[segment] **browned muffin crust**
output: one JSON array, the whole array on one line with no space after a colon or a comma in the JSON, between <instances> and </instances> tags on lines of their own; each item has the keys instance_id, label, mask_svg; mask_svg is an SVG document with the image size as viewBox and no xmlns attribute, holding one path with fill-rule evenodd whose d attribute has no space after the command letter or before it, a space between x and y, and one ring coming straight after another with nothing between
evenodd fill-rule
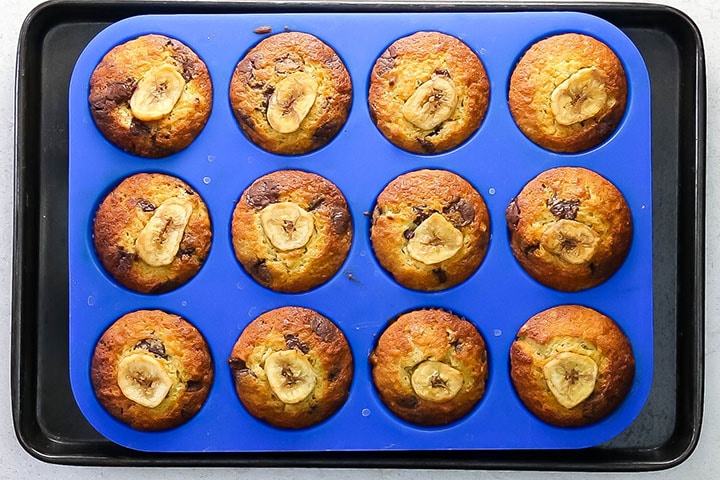
<instances>
[{"instance_id":1,"label":"browned muffin crust","mask_svg":"<svg viewBox=\"0 0 720 480\"><path fill-rule=\"evenodd\" d=\"M471 136L479 127L483 119L488 105L490 92L489 82L482 62L468 46L456 37L438 32L418 32L394 42L377 60L371 73L368 101L372 120L384 136L395 145L410 152L427 154L438 153L454 148ZM420 104L427 112L423 114L407 114L404 109L418 112ZM425 97L425 102L414 102L420 97ZM452 107L453 96L457 106Z\"/></svg>"},{"instance_id":2,"label":"browned muffin crust","mask_svg":"<svg viewBox=\"0 0 720 480\"><path fill-rule=\"evenodd\" d=\"M279 292L302 292L324 284L339 270L346 258L351 245L353 230L352 219L345 199L340 190L331 182L316 174L294 170L280 170L266 175L254 181L242 194L233 213L231 229L235 255L248 274L263 286ZM290 212L294 215L301 214L300 218L282 217L284 206L290 206ZM277 243L292 241L297 238L304 239L292 244ZM282 225L272 223L283 219Z\"/></svg>"},{"instance_id":3,"label":"browned muffin crust","mask_svg":"<svg viewBox=\"0 0 720 480\"><path fill-rule=\"evenodd\" d=\"M262 314L245 328L234 346L228 362L235 382L236 391L241 402L253 416L281 428L296 429L305 428L323 421L335 413L346 401L353 375L353 360L351 350L343 333L332 321L313 310L301 307L282 307ZM268 364L275 354L285 355L289 351L293 358L276 370ZM282 386L273 388L269 379L269 375L282 378ZM312 373L302 371L294 362L302 362ZM309 376L314 379L314 384L307 384ZM281 393L276 393L275 388L282 388Z\"/></svg>"},{"instance_id":4,"label":"browned muffin crust","mask_svg":"<svg viewBox=\"0 0 720 480\"><path fill-rule=\"evenodd\" d=\"M372 369L373 380L382 401L394 414L411 423L428 426L447 424L466 416L483 396L488 375L487 351L483 337L472 323L453 314L439 309L424 309L410 312L402 315L385 329L369 359ZM427 367L426 373L419 371ZM453 369L452 373L442 369ZM444 364L438 368L437 362Z\"/></svg>"},{"instance_id":5,"label":"browned muffin crust","mask_svg":"<svg viewBox=\"0 0 720 480\"><path fill-rule=\"evenodd\" d=\"M529 182L510 203L506 211L506 217L512 251L515 257L528 274L543 285L562 291L576 291L590 288L601 284L614 274L625 260L632 242L633 228L631 212L621 192L607 179L588 169L571 167L560 167L545 171Z\"/></svg>"},{"instance_id":6,"label":"browned muffin crust","mask_svg":"<svg viewBox=\"0 0 720 480\"><path fill-rule=\"evenodd\" d=\"M311 152L327 144L335 137L346 121L352 101L352 84L345 66L334 50L312 34L297 32L284 32L267 37L249 51L237 65L232 77L230 87L230 100L235 117L245 135L259 147L276 154L293 155ZM284 127L278 130L272 114L280 109L288 111L296 107L307 92L304 88L301 94L293 94L283 100L281 92L289 92L292 79L302 78L301 82L307 89L308 81L316 87L315 99L304 116L300 115L289 124L287 118L282 119Z\"/></svg>"},{"instance_id":7,"label":"browned muffin crust","mask_svg":"<svg viewBox=\"0 0 720 480\"><path fill-rule=\"evenodd\" d=\"M394 278L398 283L408 288L426 291L447 289L464 281L476 271L486 254L490 235L490 220L486 205L482 197L472 185L461 177L448 171L424 169L407 173L394 179L379 195L372 215L371 236L372 247L379 262ZM439 220L430 228L432 220Z\"/></svg>"},{"instance_id":8,"label":"browned muffin crust","mask_svg":"<svg viewBox=\"0 0 720 480\"><path fill-rule=\"evenodd\" d=\"M582 426L600 421L618 408L631 388L635 373L635 360L629 340L612 319L592 309L577 305L561 305L541 312L529 319L520 329L510 351L511 378L515 389L522 402L536 416L545 422L561 427ZM559 355L568 355L567 351L591 359L597 366L596 377L590 395L572 408L564 407L550 388L544 370L545 366ZM561 382L587 381L591 376L581 369L568 370Z\"/></svg>"},{"instance_id":9,"label":"browned muffin crust","mask_svg":"<svg viewBox=\"0 0 720 480\"><path fill-rule=\"evenodd\" d=\"M553 151L573 153L589 149L601 143L615 130L625 111L627 96L627 83L624 70L619 59L607 45L587 35L573 34L563 34L550 37L535 43L522 57L512 73L509 90L509 107L517 125L528 138L540 146ZM590 110L584 115L585 119L568 124L573 119L559 118L553 113L552 98L553 92L571 77L580 71L595 68L594 81L596 86L601 84L606 98L601 107L594 113ZM583 104L590 95L586 89L575 87L571 93L573 105Z\"/></svg>"},{"instance_id":10,"label":"browned muffin crust","mask_svg":"<svg viewBox=\"0 0 720 480\"><path fill-rule=\"evenodd\" d=\"M91 114L99 130L109 141L125 151L140 156L154 158L164 157L186 148L203 129L211 112L213 91L210 77L206 66L195 52L178 40L161 35L152 34L142 36L115 47L105 55L91 76L89 98ZM168 66L181 75L184 82L180 96L170 112L157 119L144 121L134 116L131 101L142 81L163 66Z\"/></svg>"},{"instance_id":11,"label":"browned muffin crust","mask_svg":"<svg viewBox=\"0 0 720 480\"><path fill-rule=\"evenodd\" d=\"M168 175L156 173L140 173L124 179L103 201L96 214L94 222L94 243L96 252L105 269L120 283L128 288L141 293L160 293L170 291L184 284L196 274L205 262L212 242L211 222L207 208L201 196L182 180ZM162 265L148 264L146 253L138 249L139 237L151 234L151 229L157 227L155 238L157 243L149 246L153 249L169 249L168 235L182 225L167 215L167 210L162 206L173 203L192 206L192 211L185 225L175 255L160 263L171 262Z\"/></svg>"},{"instance_id":12,"label":"browned muffin crust","mask_svg":"<svg viewBox=\"0 0 720 480\"><path fill-rule=\"evenodd\" d=\"M178 426L186 422L196 414L204 404L213 383L214 373L212 358L204 338L194 326L179 316L158 310L138 310L122 316L105 331L97 343L91 362L91 380L96 395L101 404L112 416L138 430L163 430ZM156 407L144 406L125 396L119 385L119 374L123 360L137 354L151 356L164 370L173 382L167 394ZM149 388L145 383L142 388Z\"/></svg>"}]
</instances>

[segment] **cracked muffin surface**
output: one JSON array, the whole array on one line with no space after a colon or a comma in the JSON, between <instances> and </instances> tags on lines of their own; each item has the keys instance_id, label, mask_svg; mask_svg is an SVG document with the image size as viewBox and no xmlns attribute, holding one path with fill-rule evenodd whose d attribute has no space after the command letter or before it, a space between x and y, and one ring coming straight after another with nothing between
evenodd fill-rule
<instances>
[{"instance_id":1,"label":"cracked muffin surface","mask_svg":"<svg viewBox=\"0 0 720 480\"><path fill-rule=\"evenodd\" d=\"M352 101L352 83L346 67L335 51L315 36L300 32L284 32L267 37L250 49L237 65L232 76L229 93L233 114L246 137L261 148L273 153L287 155L305 154L318 149L330 142L345 124Z\"/></svg>"},{"instance_id":2,"label":"cracked muffin surface","mask_svg":"<svg viewBox=\"0 0 720 480\"><path fill-rule=\"evenodd\" d=\"M151 34L136 38L113 48L105 55L93 72L90 81L89 101L91 114L99 130L109 141L127 152L144 157L155 158L165 157L186 148L202 131L211 113L213 93L212 83L206 66L194 51L178 40L161 35Z\"/></svg>"},{"instance_id":3,"label":"cracked muffin surface","mask_svg":"<svg viewBox=\"0 0 720 480\"><path fill-rule=\"evenodd\" d=\"M102 405L110 414L135 429L148 431L169 429L181 425L197 414L205 402L213 383L214 369L211 355L207 343L197 328L180 316L158 310L139 310L127 314L115 321L102 335L95 348L91 363L91 379L95 394Z\"/></svg>"},{"instance_id":4,"label":"cracked muffin surface","mask_svg":"<svg viewBox=\"0 0 720 480\"><path fill-rule=\"evenodd\" d=\"M99 259L107 271L123 286L141 293L163 293L180 287L196 275L206 260L212 241L211 222L206 204L199 193L182 180L172 176L156 173L139 173L124 179L103 201L96 212L93 228L94 246Z\"/></svg>"},{"instance_id":5,"label":"cracked muffin surface","mask_svg":"<svg viewBox=\"0 0 720 480\"><path fill-rule=\"evenodd\" d=\"M579 291L599 285L612 276L624 262L632 243L633 229L631 212L623 195L612 183L600 175L588 169L572 167L559 167L543 172L529 182L510 203L506 211L506 218L513 255L528 274L541 284L561 291Z\"/></svg>"},{"instance_id":6,"label":"cracked muffin surface","mask_svg":"<svg viewBox=\"0 0 720 480\"><path fill-rule=\"evenodd\" d=\"M627 82L622 64L614 52L605 44L590 36L571 33L557 35L538 41L520 59L511 76L508 96L511 113L518 127L532 141L544 148L558 152L573 153L589 149L601 143L613 133L624 114L627 100Z\"/></svg>"},{"instance_id":7,"label":"cracked muffin surface","mask_svg":"<svg viewBox=\"0 0 720 480\"><path fill-rule=\"evenodd\" d=\"M300 307L282 307L264 313L251 322L243 331L234 346L228 361L239 399L252 416L281 428L296 429L309 427L325 420L336 412L345 402L348 396L353 374L353 360L351 351L344 334L331 320L311 309Z\"/></svg>"},{"instance_id":8,"label":"cracked muffin surface","mask_svg":"<svg viewBox=\"0 0 720 480\"><path fill-rule=\"evenodd\" d=\"M368 100L371 118L379 130L390 142L403 149L415 153L430 154L444 152L461 144L478 129L484 117L489 102L490 86L483 64L476 54L458 38L439 32L419 32L397 40L385 50L377 60L371 72Z\"/></svg>"},{"instance_id":9,"label":"cracked muffin surface","mask_svg":"<svg viewBox=\"0 0 720 480\"><path fill-rule=\"evenodd\" d=\"M485 257L490 237L490 220L486 205L482 197L472 185L460 176L449 171L424 169L403 174L391 181L378 196L371 218L371 241L374 252L381 266L388 271L399 284L411 289L424 291L443 290L462 283L476 271Z\"/></svg>"},{"instance_id":10,"label":"cracked muffin surface","mask_svg":"<svg viewBox=\"0 0 720 480\"><path fill-rule=\"evenodd\" d=\"M437 309L424 309L405 313L390 323L382 333L369 359L372 370L373 382L383 402L394 414L411 423L428 426L447 424L466 416L484 395L488 372L488 357L484 339L472 323L452 313Z\"/></svg>"},{"instance_id":11,"label":"cracked muffin surface","mask_svg":"<svg viewBox=\"0 0 720 480\"><path fill-rule=\"evenodd\" d=\"M282 292L303 292L322 285L335 275L345 261L351 245L353 232L352 218L342 192L330 181L316 174L297 170L280 170L263 176L254 181L242 194L233 212L231 228L232 242L236 257L248 274L260 284L272 290Z\"/></svg>"},{"instance_id":12,"label":"cracked muffin surface","mask_svg":"<svg viewBox=\"0 0 720 480\"><path fill-rule=\"evenodd\" d=\"M567 427L588 425L600 421L617 409L629 392L635 377L635 359L630 342L617 324L610 318L593 309L578 305L561 305L541 312L531 318L520 328L510 350L510 363L511 377L515 390L523 403L535 416L552 425Z\"/></svg>"}]
</instances>

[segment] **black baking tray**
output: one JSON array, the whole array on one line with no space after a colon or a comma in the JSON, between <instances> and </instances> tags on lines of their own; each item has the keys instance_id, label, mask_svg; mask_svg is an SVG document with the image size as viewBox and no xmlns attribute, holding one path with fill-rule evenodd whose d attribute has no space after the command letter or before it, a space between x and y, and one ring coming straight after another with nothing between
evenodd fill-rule
<instances>
[{"instance_id":1,"label":"black baking tray","mask_svg":"<svg viewBox=\"0 0 720 480\"><path fill-rule=\"evenodd\" d=\"M670 7L646 4L503 3L489 4L480 2L411 4L398 2L253 2L231 3L58 1L42 4L28 15L21 32L18 51L16 87L15 216L11 377L14 428L19 442L33 456L51 463L87 465L160 466L327 467L568 470L591 471L646 471L672 467L688 459L698 442L702 420L704 364L704 259L706 98L704 53L700 33L689 17ZM224 453L147 453L121 447L100 436L87 422L74 402L68 375L68 265L67 250L68 142L68 86L72 69L81 51L94 36L111 23L134 15L151 14L346 12L379 12L560 11L586 12L608 20L626 33L642 53L650 75L652 94L653 245L655 374L648 402L636 420L622 434L599 446L576 450L409 451Z\"/></svg>"}]
</instances>

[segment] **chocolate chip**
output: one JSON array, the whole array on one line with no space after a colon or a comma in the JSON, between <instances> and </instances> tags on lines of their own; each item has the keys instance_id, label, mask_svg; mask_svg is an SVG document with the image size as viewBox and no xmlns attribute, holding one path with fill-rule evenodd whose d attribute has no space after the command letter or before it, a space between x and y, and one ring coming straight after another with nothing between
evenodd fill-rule
<instances>
[{"instance_id":1,"label":"chocolate chip","mask_svg":"<svg viewBox=\"0 0 720 480\"><path fill-rule=\"evenodd\" d=\"M334 209L331 214L331 221L333 229L337 234L342 235L348 231L350 227L350 218L348 214L345 210L341 209Z\"/></svg>"},{"instance_id":2,"label":"chocolate chip","mask_svg":"<svg viewBox=\"0 0 720 480\"><path fill-rule=\"evenodd\" d=\"M338 377L340 373L340 369L337 367L333 367L330 371L327 378L329 382L334 382Z\"/></svg>"},{"instance_id":3,"label":"chocolate chip","mask_svg":"<svg viewBox=\"0 0 720 480\"><path fill-rule=\"evenodd\" d=\"M434 153L435 149L435 145L431 142L425 139L426 138L416 137L415 139L418 143L423 152L428 153Z\"/></svg>"},{"instance_id":4,"label":"chocolate chip","mask_svg":"<svg viewBox=\"0 0 720 480\"><path fill-rule=\"evenodd\" d=\"M523 251L525 255L525 256L529 256L539 249L539 245L535 244L536 245L529 245L524 248Z\"/></svg>"},{"instance_id":5,"label":"chocolate chip","mask_svg":"<svg viewBox=\"0 0 720 480\"><path fill-rule=\"evenodd\" d=\"M313 134L313 140L319 144L325 144L331 140L335 135L342 125L342 122L333 121L329 121L319 126Z\"/></svg>"},{"instance_id":6,"label":"chocolate chip","mask_svg":"<svg viewBox=\"0 0 720 480\"><path fill-rule=\"evenodd\" d=\"M513 198L507 208L505 214L508 227L512 229L516 229L520 219L520 210L518 206L515 198Z\"/></svg>"},{"instance_id":7,"label":"chocolate chip","mask_svg":"<svg viewBox=\"0 0 720 480\"><path fill-rule=\"evenodd\" d=\"M555 216L560 219L575 220L577 215L580 202L579 200L565 200L553 198L547 202L551 213Z\"/></svg>"},{"instance_id":8,"label":"chocolate chip","mask_svg":"<svg viewBox=\"0 0 720 480\"><path fill-rule=\"evenodd\" d=\"M438 280L440 284L442 284L446 283L448 279L446 271L440 268L432 269L432 273L435 275Z\"/></svg>"},{"instance_id":9,"label":"chocolate chip","mask_svg":"<svg viewBox=\"0 0 720 480\"><path fill-rule=\"evenodd\" d=\"M298 70L302 66L304 62L302 57L298 54L294 52L291 52L275 61L275 68L276 72L281 73L285 73Z\"/></svg>"},{"instance_id":10,"label":"chocolate chip","mask_svg":"<svg viewBox=\"0 0 720 480\"><path fill-rule=\"evenodd\" d=\"M137 85L136 79L130 78L122 82L113 82L106 85L105 88L99 89L96 94L91 96L89 100L95 109L100 110L111 109L118 105L123 104L128 102L132 96Z\"/></svg>"},{"instance_id":11,"label":"chocolate chip","mask_svg":"<svg viewBox=\"0 0 720 480\"><path fill-rule=\"evenodd\" d=\"M422 206L413 206L412 209L416 216L413 222L415 225L419 225L435 212L429 209L424 205Z\"/></svg>"},{"instance_id":12,"label":"chocolate chip","mask_svg":"<svg viewBox=\"0 0 720 480\"><path fill-rule=\"evenodd\" d=\"M448 70L444 69L436 69L434 73L441 76L450 77L450 74Z\"/></svg>"},{"instance_id":13,"label":"chocolate chip","mask_svg":"<svg viewBox=\"0 0 720 480\"><path fill-rule=\"evenodd\" d=\"M156 338L147 338L138 342L133 348L135 350L144 350L162 358L167 358L166 350L162 341Z\"/></svg>"},{"instance_id":14,"label":"chocolate chip","mask_svg":"<svg viewBox=\"0 0 720 480\"><path fill-rule=\"evenodd\" d=\"M272 203L276 203L278 201L280 194L280 189L278 184L274 180L268 179L263 179L253 184L246 192L246 201L251 207L262 208Z\"/></svg>"},{"instance_id":15,"label":"chocolate chip","mask_svg":"<svg viewBox=\"0 0 720 480\"><path fill-rule=\"evenodd\" d=\"M391 70L392 70L395 64L395 59L397 55L395 48L391 46L379 57L376 63L375 70L376 75L381 76L385 75Z\"/></svg>"},{"instance_id":16,"label":"chocolate chip","mask_svg":"<svg viewBox=\"0 0 720 480\"><path fill-rule=\"evenodd\" d=\"M272 280L272 276L270 271L266 264L266 260L262 259L257 262L252 268L252 276L262 283L269 284Z\"/></svg>"},{"instance_id":17,"label":"chocolate chip","mask_svg":"<svg viewBox=\"0 0 720 480\"><path fill-rule=\"evenodd\" d=\"M239 358L231 358L227 361L229 365L232 370L247 370L246 362L243 360Z\"/></svg>"},{"instance_id":18,"label":"chocolate chip","mask_svg":"<svg viewBox=\"0 0 720 480\"><path fill-rule=\"evenodd\" d=\"M179 249L176 255L176 257L181 258L187 258L193 256L195 252L195 247L186 247L188 248Z\"/></svg>"},{"instance_id":19,"label":"chocolate chip","mask_svg":"<svg viewBox=\"0 0 720 480\"><path fill-rule=\"evenodd\" d=\"M286 346L290 349L295 349L300 350L303 354L307 354L310 350L310 347L306 344L300 341L296 335L288 334L284 336Z\"/></svg>"},{"instance_id":20,"label":"chocolate chip","mask_svg":"<svg viewBox=\"0 0 720 480\"><path fill-rule=\"evenodd\" d=\"M189 392L193 392L201 390L203 387L203 383L200 381L194 380L190 380L186 382L186 391Z\"/></svg>"},{"instance_id":21,"label":"chocolate chip","mask_svg":"<svg viewBox=\"0 0 720 480\"><path fill-rule=\"evenodd\" d=\"M403 233L404 238L408 240L412 239L414 236L414 230L410 229L406 229Z\"/></svg>"},{"instance_id":22,"label":"chocolate chip","mask_svg":"<svg viewBox=\"0 0 720 480\"><path fill-rule=\"evenodd\" d=\"M139 199L137 203L137 206L141 208L144 212L150 212L154 211L157 207L151 202L143 199Z\"/></svg>"},{"instance_id":23,"label":"chocolate chip","mask_svg":"<svg viewBox=\"0 0 720 480\"><path fill-rule=\"evenodd\" d=\"M327 341L331 341L335 338L337 334L337 330L335 326L330 322L321 316L316 315L311 318L310 322L310 326L314 333L319 336L322 340Z\"/></svg>"},{"instance_id":24,"label":"chocolate chip","mask_svg":"<svg viewBox=\"0 0 720 480\"><path fill-rule=\"evenodd\" d=\"M324 197L320 196L313 199L308 205L307 209L308 211L312 211L318 208L325 201Z\"/></svg>"},{"instance_id":25,"label":"chocolate chip","mask_svg":"<svg viewBox=\"0 0 720 480\"><path fill-rule=\"evenodd\" d=\"M414 409L418 407L418 403L419 403L417 398L413 396L408 396L404 397L401 397L397 399L397 404L402 407L405 408Z\"/></svg>"},{"instance_id":26,"label":"chocolate chip","mask_svg":"<svg viewBox=\"0 0 720 480\"><path fill-rule=\"evenodd\" d=\"M473 205L461 198L456 200L442 210L443 212L456 227L468 226L475 218L475 210Z\"/></svg>"}]
</instances>

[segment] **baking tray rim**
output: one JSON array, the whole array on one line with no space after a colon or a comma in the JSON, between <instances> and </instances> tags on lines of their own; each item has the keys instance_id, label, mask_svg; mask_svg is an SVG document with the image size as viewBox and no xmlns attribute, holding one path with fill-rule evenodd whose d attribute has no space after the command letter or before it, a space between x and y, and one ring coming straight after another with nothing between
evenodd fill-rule
<instances>
[{"instance_id":1,"label":"baking tray rim","mask_svg":"<svg viewBox=\"0 0 720 480\"><path fill-rule=\"evenodd\" d=\"M617 3L600 3L588 4L555 2L539 3L508 2L500 4L474 1L457 3L442 1L419 5L403 1L374 2L340 1L285 2L277 0L242 2L212 2L193 4L178 1L158 2L133 1L105 4L92 0L52 0L36 7L27 16L21 30L17 54L16 70L13 267L12 288L12 337L11 366L13 423L16 436L22 447L35 458L52 463L82 465L207 466L342 467L491 469L605 471L638 471L670 468L684 462L695 449L699 440L703 408L704 342L705 144L705 74L704 53L700 31L689 17L675 8L657 4ZM28 93L24 87L26 65L29 61L28 36L32 29L41 28L47 14L56 8L69 8L106 11L114 9L114 21L140 14L163 13L245 13L265 11L302 12L327 11L360 12L399 11L548 11L569 10L595 14L629 12L661 13L681 20L681 29L691 36L694 49L694 116L692 144L679 153L693 151L692 230L687 236L693 247L693 261L689 268L695 281L689 305L694 321L691 327L693 349L688 352L690 363L688 380L693 387L689 393L692 418L689 435L660 454L643 459L634 458L631 452L624 451L607 455L602 463L558 460L562 456L548 455L557 459L540 462L511 458L491 460L475 452L423 452L422 459L413 457L414 452L322 452L322 457L307 454L293 455L285 452L265 454L185 454L145 455L135 451L121 455L52 452L52 444L60 439L31 437L22 420L33 414L24 409L20 396L25 363L22 332L23 302L22 288L32 273L25 262L33 252L26 253L24 215L31 201L26 187L27 169L25 150L25 105ZM36 372L37 365L30 361L31 371Z\"/></svg>"}]
</instances>

